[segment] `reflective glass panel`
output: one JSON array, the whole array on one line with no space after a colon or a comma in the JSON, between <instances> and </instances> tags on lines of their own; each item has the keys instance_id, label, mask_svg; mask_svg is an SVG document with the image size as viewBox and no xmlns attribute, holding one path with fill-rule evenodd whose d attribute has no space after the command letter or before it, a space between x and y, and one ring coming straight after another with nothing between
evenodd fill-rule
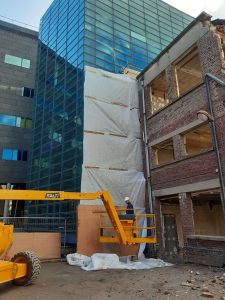
<instances>
[{"instance_id":1,"label":"reflective glass panel","mask_svg":"<svg viewBox=\"0 0 225 300\"><path fill-rule=\"evenodd\" d=\"M12 160L12 150L10 149L3 149L2 155L2 159L5 160Z\"/></svg>"},{"instance_id":2,"label":"reflective glass panel","mask_svg":"<svg viewBox=\"0 0 225 300\"><path fill-rule=\"evenodd\" d=\"M0 115L0 125L16 126L16 117L14 116L7 115L1 114Z\"/></svg>"},{"instance_id":3,"label":"reflective glass panel","mask_svg":"<svg viewBox=\"0 0 225 300\"><path fill-rule=\"evenodd\" d=\"M18 57L6 54L5 57L5 63L11 64L17 66L21 66L22 62L22 59Z\"/></svg>"},{"instance_id":4,"label":"reflective glass panel","mask_svg":"<svg viewBox=\"0 0 225 300\"><path fill-rule=\"evenodd\" d=\"M24 59L22 59L22 65L21 66L25 68L28 68L29 70L30 66L30 60Z\"/></svg>"}]
</instances>

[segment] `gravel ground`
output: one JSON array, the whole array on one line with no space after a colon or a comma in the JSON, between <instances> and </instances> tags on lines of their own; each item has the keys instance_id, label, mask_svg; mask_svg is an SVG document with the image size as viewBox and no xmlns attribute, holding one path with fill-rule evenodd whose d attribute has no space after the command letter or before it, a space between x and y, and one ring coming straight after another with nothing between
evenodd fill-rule
<instances>
[{"instance_id":1,"label":"gravel ground","mask_svg":"<svg viewBox=\"0 0 225 300\"><path fill-rule=\"evenodd\" d=\"M65 300L69 299L90 300L104 300L108 299L115 300L130 300L145 299L149 300L172 299L186 299L190 300L201 299L208 299L203 297L202 293L211 294L210 298L217 299L225 299L225 270L188 264L184 265L175 265L171 267L161 268L149 270L106 270L87 272L82 270L78 267L69 266L64 262L42 263L42 268L41 275L34 284L26 287L17 287L10 284L4 284L0 286L0 299L3 300Z\"/></svg>"}]
</instances>

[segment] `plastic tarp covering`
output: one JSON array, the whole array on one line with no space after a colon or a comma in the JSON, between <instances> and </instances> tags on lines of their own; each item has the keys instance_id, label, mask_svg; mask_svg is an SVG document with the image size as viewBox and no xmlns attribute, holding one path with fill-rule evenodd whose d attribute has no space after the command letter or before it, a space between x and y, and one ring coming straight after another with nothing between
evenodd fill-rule
<instances>
[{"instance_id":1,"label":"plastic tarp covering","mask_svg":"<svg viewBox=\"0 0 225 300\"><path fill-rule=\"evenodd\" d=\"M81 188L82 192L102 190L109 190L112 196L115 205L123 205L123 198L128 195L135 208L144 208L145 190L145 179L143 174L142 153L140 133L138 93L136 80L124 74L115 74L86 66L85 71L84 98L84 130L83 153L83 162ZM101 202L82 201L81 205L83 204L87 205L100 204Z\"/></svg>"},{"instance_id":2,"label":"plastic tarp covering","mask_svg":"<svg viewBox=\"0 0 225 300\"><path fill-rule=\"evenodd\" d=\"M119 257L115 254L94 254L90 257L89 257L77 253L73 254L67 254L67 260L68 264L75 266L80 266L83 270L88 271L100 270L105 269L119 269L138 270L149 269L161 267L166 267L173 265L164 261L159 259L143 259L136 261L131 261L129 257L130 256L126 257L126 262L121 261Z\"/></svg>"}]
</instances>

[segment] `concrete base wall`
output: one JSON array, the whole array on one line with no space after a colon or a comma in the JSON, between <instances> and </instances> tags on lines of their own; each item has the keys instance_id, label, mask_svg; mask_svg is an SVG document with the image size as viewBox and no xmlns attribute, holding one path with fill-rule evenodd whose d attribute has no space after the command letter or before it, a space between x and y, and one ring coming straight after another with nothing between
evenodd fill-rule
<instances>
[{"instance_id":1,"label":"concrete base wall","mask_svg":"<svg viewBox=\"0 0 225 300\"><path fill-rule=\"evenodd\" d=\"M90 256L95 253L115 253L121 256L132 255L136 255L140 246L124 246L117 244L108 244L99 242L100 232L100 211L104 211L104 207L100 205L78 205L77 210L77 253L85 255Z\"/></svg>"},{"instance_id":2,"label":"concrete base wall","mask_svg":"<svg viewBox=\"0 0 225 300\"><path fill-rule=\"evenodd\" d=\"M7 255L9 258L13 257L16 253L31 250L29 251L34 251L38 256L41 259L56 259L61 257L61 234L59 233L14 233L13 238L13 243Z\"/></svg>"}]
</instances>

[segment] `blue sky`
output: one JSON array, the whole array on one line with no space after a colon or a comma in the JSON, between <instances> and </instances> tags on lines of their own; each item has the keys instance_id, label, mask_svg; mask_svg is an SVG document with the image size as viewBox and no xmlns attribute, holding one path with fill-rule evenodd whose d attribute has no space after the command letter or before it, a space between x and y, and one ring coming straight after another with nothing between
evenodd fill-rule
<instances>
[{"instance_id":1,"label":"blue sky","mask_svg":"<svg viewBox=\"0 0 225 300\"><path fill-rule=\"evenodd\" d=\"M3 19L2 16L11 19L34 26L38 28L40 19L49 6L54 0L0 0L0 19ZM201 12L204 10L213 16L213 18L225 18L225 0L165 0L164 1L189 14L193 16L197 16Z\"/></svg>"},{"instance_id":2,"label":"blue sky","mask_svg":"<svg viewBox=\"0 0 225 300\"><path fill-rule=\"evenodd\" d=\"M38 28L39 26L39 22L41 17L53 1L54 0L0 0L0 18L3 20L2 16L30 25L34 26Z\"/></svg>"}]
</instances>

